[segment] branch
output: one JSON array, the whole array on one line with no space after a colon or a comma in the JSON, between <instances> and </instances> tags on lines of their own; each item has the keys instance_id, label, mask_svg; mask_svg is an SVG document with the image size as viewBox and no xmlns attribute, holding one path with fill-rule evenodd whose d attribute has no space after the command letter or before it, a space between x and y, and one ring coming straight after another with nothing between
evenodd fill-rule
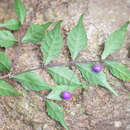
<instances>
[{"instance_id":1,"label":"branch","mask_svg":"<svg viewBox=\"0 0 130 130\"><path fill-rule=\"evenodd\" d=\"M122 61L123 60L130 61L130 58L119 58L121 59L118 58L116 59L111 59L97 60L88 60L78 61L76 60L62 63L53 64L49 64L42 66L40 66L36 68L30 69L17 73L13 74L16 75L21 74L25 72L29 72L38 70L43 69L45 69L50 67L63 66L70 65L74 65L78 63L90 63L99 62L112 61Z\"/></svg>"},{"instance_id":2,"label":"branch","mask_svg":"<svg viewBox=\"0 0 130 130\"><path fill-rule=\"evenodd\" d=\"M101 62L102 63L106 61L120 61L125 60L126 61L130 61L130 58L118 58L114 59L110 59L98 60L85 60L77 61L77 60L66 62L54 64L49 64L42 66L40 66L36 68L30 69L20 72L13 74L10 73L6 75L0 77L0 79L11 78L13 78L13 76L27 72L36 71L36 70L45 69L50 67L63 66L70 65L74 65L78 63L94 63Z\"/></svg>"},{"instance_id":3,"label":"branch","mask_svg":"<svg viewBox=\"0 0 130 130\"><path fill-rule=\"evenodd\" d=\"M16 62L19 56L19 53L22 42L21 41L22 38L21 33L23 29L22 27L22 25L18 34L18 45L16 49L16 54L12 62L11 71L12 73L14 69L14 68L16 64Z\"/></svg>"}]
</instances>

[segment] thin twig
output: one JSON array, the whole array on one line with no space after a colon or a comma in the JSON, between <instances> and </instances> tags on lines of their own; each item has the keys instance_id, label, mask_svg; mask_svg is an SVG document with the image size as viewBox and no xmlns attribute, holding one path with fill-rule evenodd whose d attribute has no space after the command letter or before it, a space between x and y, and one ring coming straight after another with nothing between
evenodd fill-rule
<instances>
[{"instance_id":1,"label":"thin twig","mask_svg":"<svg viewBox=\"0 0 130 130\"><path fill-rule=\"evenodd\" d=\"M88 60L78 61L76 60L62 63L53 64L49 64L42 66L37 67L37 68L30 69L17 73L13 74L15 75L22 74L20 73L35 71L41 69L45 69L50 67L63 66L70 65L74 65L78 63L88 63L99 62L112 61L119 61L126 60L130 61L130 58L119 58L121 59L118 58L116 59L111 59L97 60Z\"/></svg>"},{"instance_id":2,"label":"thin twig","mask_svg":"<svg viewBox=\"0 0 130 130\"><path fill-rule=\"evenodd\" d=\"M9 77L8 73L7 75L1 76L0 75L0 79L4 79Z\"/></svg>"},{"instance_id":3,"label":"thin twig","mask_svg":"<svg viewBox=\"0 0 130 130\"><path fill-rule=\"evenodd\" d=\"M13 62L11 67L11 71L12 73L16 64L16 62L19 56L19 52L21 47L22 42L21 41L21 37L22 39L21 35L22 29L22 25L21 27L18 34L18 45L16 50L16 54L13 60Z\"/></svg>"},{"instance_id":4,"label":"thin twig","mask_svg":"<svg viewBox=\"0 0 130 130\"><path fill-rule=\"evenodd\" d=\"M78 63L91 63L95 62L93 63L99 62L104 63L102 62L109 61L120 61L125 60L126 61L130 61L130 58L117 58L115 59L111 59L97 60L89 60L77 61L77 60L61 63L53 64L49 64L42 66L40 66L36 68L30 69L20 72L13 74L10 73L6 75L0 77L0 79L9 78L13 78L13 76L27 72L36 71L36 70L45 69L50 67L63 66L70 65L74 65Z\"/></svg>"},{"instance_id":5,"label":"thin twig","mask_svg":"<svg viewBox=\"0 0 130 130\"><path fill-rule=\"evenodd\" d=\"M15 67L16 63L20 53L19 52L21 47L22 41L22 34L21 36L23 29L23 25L21 25L18 35L18 45L16 49L16 54L12 62L11 69L11 70L10 74L14 72L13 71ZM23 4L24 2L24 0L23 0Z\"/></svg>"},{"instance_id":6,"label":"thin twig","mask_svg":"<svg viewBox=\"0 0 130 130\"><path fill-rule=\"evenodd\" d=\"M70 83L69 81L68 86L66 90L67 92L69 89L71 84L74 77L74 75L76 71L76 66L73 71L74 71L70 79ZM77 56L75 60L77 60L78 57Z\"/></svg>"},{"instance_id":7,"label":"thin twig","mask_svg":"<svg viewBox=\"0 0 130 130\"><path fill-rule=\"evenodd\" d=\"M11 68L11 72L6 75L0 77L0 79L11 78L12 78L13 72L16 64L17 58L18 60L20 48L22 43L21 42L22 36L21 35L22 29L22 25L18 34L18 45L16 49L16 54L12 62Z\"/></svg>"}]
</instances>

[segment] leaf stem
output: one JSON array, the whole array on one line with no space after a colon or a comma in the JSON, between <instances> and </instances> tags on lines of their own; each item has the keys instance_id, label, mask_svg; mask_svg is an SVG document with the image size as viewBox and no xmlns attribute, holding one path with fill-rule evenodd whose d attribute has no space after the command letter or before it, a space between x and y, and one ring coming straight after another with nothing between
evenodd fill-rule
<instances>
[{"instance_id":1,"label":"leaf stem","mask_svg":"<svg viewBox=\"0 0 130 130\"><path fill-rule=\"evenodd\" d=\"M16 50L16 54L13 60L13 62L11 67L11 71L12 73L16 64L16 62L19 56L19 53L22 42L21 43L22 35L21 37L22 28L22 24L19 32L18 35L18 45Z\"/></svg>"},{"instance_id":2,"label":"leaf stem","mask_svg":"<svg viewBox=\"0 0 130 130\"><path fill-rule=\"evenodd\" d=\"M0 79L11 78L13 78L14 75L22 74L22 73L34 71L42 69L45 69L50 67L63 66L70 65L74 65L78 63L86 63L101 62L102 63L106 61L120 61L125 60L126 61L130 61L130 58L118 58L114 59L110 59L98 60L83 60L79 61L77 60L66 62L61 63L51 64L44 65L34 68L30 69L20 72L13 74L10 73L6 75L0 77Z\"/></svg>"},{"instance_id":3,"label":"leaf stem","mask_svg":"<svg viewBox=\"0 0 130 130\"><path fill-rule=\"evenodd\" d=\"M118 58L116 59L111 59L97 60L85 60L79 61L77 60L66 62L54 64L49 64L40 66L36 68L26 70L15 74L13 75L22 74L20 73L35 71L41 69L45 69L50 67L63 66L70 65L74 65L78 63L88 63L99 62L112 61L119 61L126 60L130 61L130 58L119 58L121 59Z\"/></svg>"}]
</instances>

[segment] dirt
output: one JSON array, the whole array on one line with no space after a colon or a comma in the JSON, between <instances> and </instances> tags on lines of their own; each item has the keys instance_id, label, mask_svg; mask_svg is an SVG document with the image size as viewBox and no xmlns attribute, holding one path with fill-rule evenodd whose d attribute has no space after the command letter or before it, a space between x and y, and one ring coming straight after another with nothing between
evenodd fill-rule
<instances>
[{"instance_id":1,"label":"dirt","mask_svg":"<svg viewBox=\"0 0 130 130\"><path fill-rule=\"evenodd\" d=\"M76 24L81 14L84 13L84 25L86 29L87 33L88 39L87 47L79 54L79 59L85 59L89 60L96 59L98 60L103 50L103 46L106 38L109 34L117 29L123 25L126 21L130 20L130 1L128 0L123 1L123 0L82 0L44 0L46 1L38 0L32 0L26 1L24 0L27 9L26 24L30 25L31 23L35 23L40 24L45 23L49 21L55 22L62 19L63 21L61 30L64 41L63 40L64 46L62 49L62 53L53 61L54 63L61 62L65 62L70 60L70 58L66 43L67 35L68 33ZM71 100L60 102L56 102L60 105L64 107L65 121L70 130L130 130L130 83L121 81L112 76L104 67L104 71L107 73L107 78L111 86L113 86L120 96L116 97L105 89L98 86L89 85L90 88L88 90L84 90L78 89L73 92L73 97ZM16 83L15 81L9 80L10 84L11 84L19 91L23 93L24 97L0 97L0 130L63 130L63 128L56 122L47 116L45 112L45 104L43 99L48 93L48 91L34 92L31 91L27 92L22 88L20 84ZM19 56L16 61L14 72L20 72L27 69L38 66L42 64L42 55L39 44L33 44L29 43L27 44L22 44L19 52ZM12 17L16 17L13 11L13 0L0 0L0 23L3 23L7 20ZM120 50L109 57L113 58L124 58L130 57L130 25L127 31L125 40L124 44ZM39 70L34 72L38 73L42 77L50 84L55 85L55 84L49 74L44 70ZM6 54L10 57L11 61L15 58L16 52L18 48L16 44L14 47L5 50ZM122 61L126 66L130 67L130 61ZM80 80L82 80L78 70L76 70ZM21 35L25 34L26 29L25 27ZM15 34L17 37L17 32Z\"/></svg>"}]
</instances>

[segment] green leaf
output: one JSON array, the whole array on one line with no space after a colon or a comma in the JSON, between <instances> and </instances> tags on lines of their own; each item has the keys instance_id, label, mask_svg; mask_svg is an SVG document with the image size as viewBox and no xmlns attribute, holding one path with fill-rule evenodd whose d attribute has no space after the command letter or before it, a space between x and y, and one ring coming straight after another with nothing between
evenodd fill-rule
<instances>
[{"instance_id":1,"label":"green leaf","mask_svg":"<svg viewBox=\"0 0 130 130\"><path fill-rule=\"evenodd\" d=\"M119 50L124 41L125 37L125 33L127 29L129 22L129 21L125 23L121 28L114 32L109 35L105 42L105 47L101 58L104 59L112 53L113 53L118 50Z\"/></svg>"},{"instance_id":2,"label":"green leaf","mask_svg":"<svg viewBox=\"0 0 130 130\"><path fill-rule=\"evenodd\" d=\"M75 90L77 88L87 88L89 87L81 83L80 82L74 72L67 67L62 66L58 67L59 66L55 67L48 68L48 72L50 73L54 80L59 86L55 87L54 88L48 96L48 99L58 100L62 100L61 96L60 98L62 92L64 91L68 91L71 92Z\"/></svg>"},{"instance_id":3,"label":"green leaf","mask_svg":"<svg viewBox=\"0 0 130 130\"><path fill-rule=\"evenodd\" d=\"M27 42L35 43L40 42L43 38L45 36L45 32L48 27L50 26L51 22L47 22L49 23L42 25L36 24L32 24L28 29L25 35L22 40L23 43L29 43Z\"/></svg>"},{"instance_id":4,"label":"green leaf","mask_svg":"<svg viewBox=\"0 0 130 130\"><path fill-rule=\"evenodd\" d=\"M20 0L14 0L14 8L16 15L17 15L20 22L22 25L24 22L24 20L26 16L26 9L24 3Z\"/></svg>"},{"instance_id":5,"label":"green leaf","mask_svg":"<svg viewBox=\"0 0 130 130\"><path fill-rule=\"evenodd\" d=\"M68 129L64 121L64 113L62 111L61 107L57 104L51 101L47 100L46 103L46 110L49 116L59 122L60 122L61 125L67 130L68 130Z\"/></svg>"},{"instance_id":6,"label":"green leaf","mask_svg":"<svg viewBox=\"0 0 130 130\"><path fill-rule=\"evenodd\" d=\"M124 65L119 62L113 61L105 61L104 63L108 68L113 75L118 78L125 81L130 81L130 70L128 70L128 68Z\"/></svg>"},{"instance_id":7,"label":"green leaf","mask_svg":"<svg viewBox=\"0 0 130 130\"><path fill-rule=\"evenodd\" d=\"M59 21L52 30L48 32L48 35L47 33L42 41L41 45L41 49L44 55L44 63L47 64L52 60L53 60L53 58L57 57L61 51L62 45L62 39L61 35L60 30L61 21Z\"/></svg>"},{"instance_id":8,"label":"green leaf","mask_svg":"<svg viewBox=\"0 0 130 130\"><path fill-rule=\"evenodd\" d=\"M6 53L0 52L0 70L4 70L9 72L11 67L10 64L10 59L4 54Z\"/></svg>"},{"instance_id":9,"label":"green leaf","mask_svg":"<svg viewBox=\"0 0 130 130\"><path fill-rule=\"evenodd\" d=\"M85 29L83 23L83 15L81 15L77 25L69 32L67 41L68 45L71 55L71 56L73 60L78 56L79 52L85 48L86 46L87 41L87 37Z\"/></svg>"},{"instance_id":10,"label":"green leaf","mask_svg":"<svg viewBox=\"0 0 130 130\"><path fill-rule=\"evenodd\" d=\"M0 31L0 47L4 47L7 48L13 46L16 42L17 44L17 40L10 31L9 31L4 30Z\"/></svg>"},{"instance_id":11,"label":"green leaf","mask_svg":"<svg viewBox=\"0 0 130 130\"><path fill-rule=\"evenodd\" d=\"M0 80L0 96L22 96L22 94L17 91L9 84L3 80Z\"/></svg>"},{"instance_id":12,"label":"green leaf","mask_svg":"<svg viewBox=\"0 0 130 130\"><path fill-rule=\"evenodd\" d=\"M117 92L110 86L106 79L106 76L104 72L103 71L96 73L98 72L93 72L92 70L92 66L95 64L77 64L78 69L79 69L82 74L83 78L89 82L95 85L100 85L111 91L115 96L118 96Z\"/></svg>"},{"instance_id":13,"label":"green leaf","mask_svg":"<svg viewBox=\"0 0 130 130\"><path fill-rule=\"evenodd\" d=\"M71 71L68 67L60 66L61 67L58 66L56 67L54 67L48 68L48 72L50 73L54 80L58 85L68 85L75 86L75 88L82 88L83 87L82 82L81 84L77 77L72 70Z\"/></svg>"},{"instance_id":14,"label":"green leaf","mask_svg":"<svg viewBox=\"0 0 130 130\"><path fill-rule=\"evenodd\" d=\"M54 88L49 94L47 97L49 99L53 100L57 100L62 101L62 99L61 95L63 91L67 91L71 93L77 88L74 86L61 85L59 86L54 87Z\"/></svg>"},{"instance_id":15,"label":"green leaf","mask_svg":"<svg viewBox=\"0 0 130 130\"><path fill-rule=\"evenodd\" d=\"M46 30L52 23L53 22L49 22L45 24L40 25L44 28L42 29Z\"/></svg>"},{"instance_id":16,"label":"green leaf","mask_svg":"<svg viewBox=\"0 0 130 130\"><path fill-rule=\"evenodd\" d=\"M22 84L23 86L26 90L33 90L37 91L44 90L53 89L53 86L50 85L45 82L40 76L33 72L24 72L26 73L19 74L14 76L14 79Z\"/></svg>"},{"instance_id":17,"label":"green leaf","mask_svg":"<svg viewBox=\"0 0 130 130\"><path fill-rule=\"evenodd\" d=\"M20 22L16 19L12 19L8 20L5 24L0 24L0 27L2 27L12 30L18 30L20 27Z\"/></svg>"}]
</instances>

